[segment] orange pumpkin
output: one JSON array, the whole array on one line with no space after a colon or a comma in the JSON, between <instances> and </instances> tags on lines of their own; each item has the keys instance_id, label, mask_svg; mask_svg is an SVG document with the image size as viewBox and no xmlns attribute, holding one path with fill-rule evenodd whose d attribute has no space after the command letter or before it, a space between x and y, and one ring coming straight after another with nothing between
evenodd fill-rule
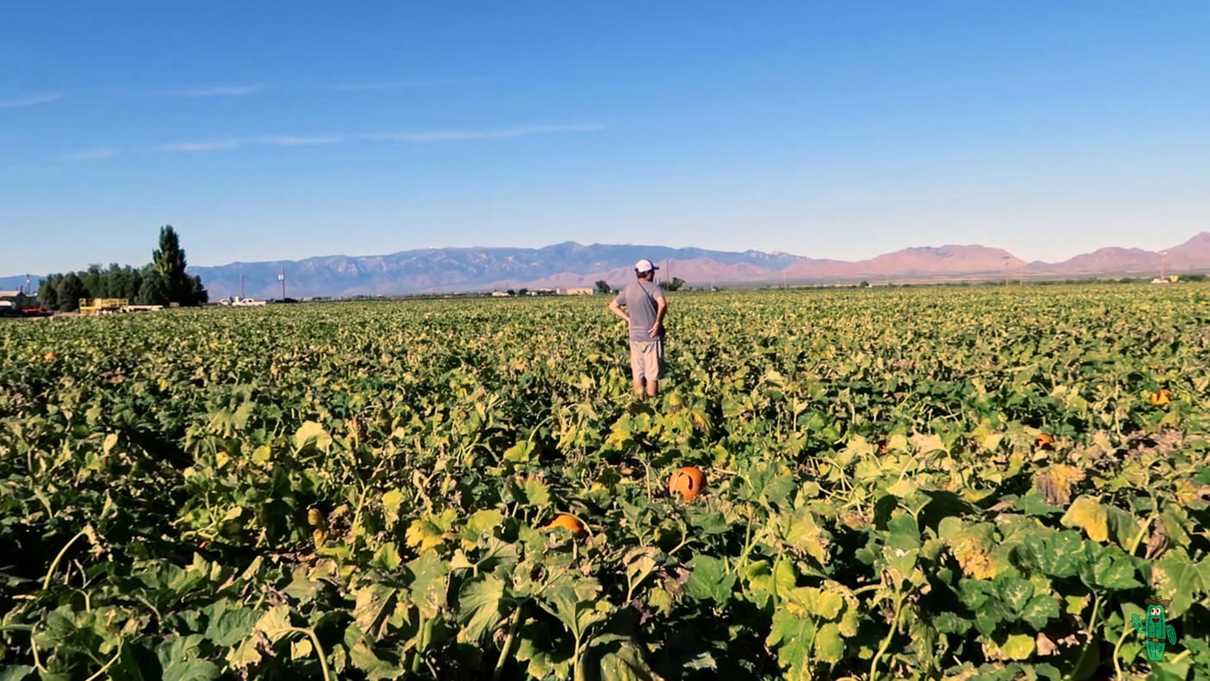
<instances>
[{"instance_id":1,"label":"orange pumpkin","mask_svg":"<svg viewBox=\"0 0 1210 681\"><path fill-rule=\"evenodd\" d=\"M569 514L558 514L546 527L547 530L563 529L577 536L583 535L585 531L583 524L576 518Z\"/></svg>"},{"instance_id":2,"label":"orange pumpkin","mask_svg":"<svg viewBox=\"0 0 1210 681\"><path fill-rule=\"evenodd\" d=\"M1149 396L1149 401L1152 406L1165 406L1171 402L1171 394L1168 388L1162 388Z\"/></svg>"},{"instance_id":3,"label":"orange pumpkin","mask_svg":"<svg viewBox=\"0 0 1210 681\"><path fill-rule=\"evenodd\" d=\"M679 495L683 501L688 502L698 497L705 485L705 476L703 471L695 466L686 466L675 471L670 478L668 487L669 493Z\"/></svg>"},{"instance_id":4,"label":"orange pumpkin","mask_svg":"<svg viewBox=\"0 0 1210 681\"><path fill-rule=\"evenodd\" d=\"M1051 447L1054 443L1055 439L1053 435L1046 433L1042 433L1038 435L1036 442L1038 447L1043 448Z\"/></svg>"}]
</instances>

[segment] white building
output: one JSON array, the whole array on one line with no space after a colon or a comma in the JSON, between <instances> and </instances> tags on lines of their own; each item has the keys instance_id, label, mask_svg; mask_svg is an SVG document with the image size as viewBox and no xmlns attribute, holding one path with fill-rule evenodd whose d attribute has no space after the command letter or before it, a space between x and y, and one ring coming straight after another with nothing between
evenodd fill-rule
<instances>
[{"instance_id":1,"label":"white building","mask_svg":"<svg viewBox=\"0 0 1210 681\"><path fill-rule=\"evenodd\" d=\"M26 294L19 290L0 290L0 301L8 302L13 307L20 308L32 306L36 303L36 299L32 296Z\"/></svg>"}]
</instances>

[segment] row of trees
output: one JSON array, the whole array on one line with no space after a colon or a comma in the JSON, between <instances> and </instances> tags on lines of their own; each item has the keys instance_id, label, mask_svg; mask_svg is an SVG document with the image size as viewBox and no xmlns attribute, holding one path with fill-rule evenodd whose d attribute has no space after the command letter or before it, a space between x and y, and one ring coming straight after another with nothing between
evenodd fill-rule
<instances>
[{"instance_id":1,"label":"row of trees","mask_svg":"<svg viewBox=\"0 0 1210 681\"><path fill-rule=\"evenodd\" d=\"M679 291L686 285L686 281L678 277L674 277L669 281L662 281L658 284L663 290L670 291ZM609 294L614 291L606 280L599 280L595 282L595 290L597 294Z\"/></svg>"},{"instance_id":2,"label":"row of trees","mask_svg":"<svg viewBox=\"0 0 1210 681\"><path fill-rule=\"evenodd\" d=\"M176 303L186 307L208 303L208 295L199 277L186 274L187 263L184 250L180 246L179 237L171 225L160 228L159 247L154 251L152 262L141 268L113 264L104 269L99 265L93 265L84 271L50 275L43 279L37 296L42 306L61 311L76 311L80 298L124 298L136 304L153 305L165 305Z\"/></svg>"}]
</instances>

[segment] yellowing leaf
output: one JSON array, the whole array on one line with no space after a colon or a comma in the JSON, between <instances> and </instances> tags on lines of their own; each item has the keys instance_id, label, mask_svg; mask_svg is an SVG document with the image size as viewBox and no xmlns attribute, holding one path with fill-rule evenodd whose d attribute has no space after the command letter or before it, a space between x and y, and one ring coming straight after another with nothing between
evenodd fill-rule
<instances>
[{"instance_id":1,"label":"yellowing leaf","mask_svg":"<svg viewBox=\"0 0 1210 681\"><path fill-rule=\"evenodd\" d=\"M332 443L332 439L323 426L316 422L312 421L306 421L296 431L293 438L294 447L301 450L309 444L313 443L317 450L328 452Z\"/></svg>"},{"instance_id":2,"label":"yellowing leaf","mask_svg":"<svg viewBox=\"0 0 1210 681\"><path fill-rule=\"evenodd\" d=\"M1067 527L1077 527L1084 530L1088 537L1094 541L1105 542L1108 538L1108 511L1094 497L1082 496L1073 502L1061 520L1062 524Z\"/></svg>"},{"instance_id":3,"label":"yellowing leaf","mask_svg":"<svg viewBox=\"0 0 1210 681\"><path fill-rule=\"evenodd\" d=\"M267 445L262 445L253 450L251 457L253 463L263 466L269 462L271 458L271 448Z\"/></svg>"},{"instance_id":4,"label":"yellowing leaf","mask_svg":"<svg viewBox=\"0 0 1210 681\"><path fill-rule=\"evenodd\" d=\"M992 579L1000 572L988 553L988 548L983 543L973 536L966 536L956 541L951 544L951 551L965 574L976 579Z\"/></svg>"},{"instance_id":5,"label":"yellowing leaf","mask_svg":"<svg viewBox=\"0 0 1210 681\"><path fill-rule=\"evenodd\" d=\"M531 442L527 440L523 440L508 448L503 454L503 460L514 463L525 463L529 461L534 448Z\"/></svg>"},{"instance_id":6,"label":"yellowing leaf","mask_svg":"<svg viewBox=\"0 0 1210 681\"><path fill-rule=\"evenodd\" d=\"M1071 500L1071 490L1074 484L1083 480L1085 476L1083 471L1070 465L1060 463L1051 465L1034 476L1034 486L1045 499L1049 503L1054 506L1066 506Z\"/></svg>"},{"instance_id":7,"label":"yellowing leaf","mask_svg":"<svg viewBox=\"0 0 1210 681\"><path fill-rule=\"evenodd\" d=\"M788 544L805 552L821 564L827 564L828 538L815 521L809 510L800 509L785 522L784 539Z\"/></svg>"},{"instance_id":8,"label":"yellowing leaf","mask_svg":"<svg viewBox=\"0 0 1210 681\"><path fill-rule=\"evenodd\" d=\"M301 638L291 643L291 659L296 660L303 659L311 655L313 648L309 638Z\"/></svg>"},{"instance_id":9,"label":"yellowing leaf","mask_svg":"<svg viewBox=\"0 0 1210 681\"><path fill-rule=\"evenodd\" d=\"M917 453L928 453L934 451L944 451L946 448L940 436L933 434L926 435L917 433L911 439L911 444Z\"/></svg>"},{"instance_id":10,"label":"yellowing leaf","mask_svg":"<svg viewBox=\"0 0 1210 681\"><path fill-rule=\"evenodd\" d=\"M385 521L388 528L392 527L398 522L399 516L399 510L404 499L403 493L397 489L392 489L383 494L381 499Z\"/></svg>"},{"instance_id":11,"label":"yellowing leaf","mask_svg":"<svg viewBox=\"0 0 1210 681\"><path fill-rule=\"evenodd\" d=\"M1002 571L1004 565L990 554L994 546L993 526L987 523L971 525L963 524L957 517L946 517L939 527L942 538L966 575L978 579L992 579Z\"/></svg>"},{"instance_id":12,"label":"yellowing leaf","mask_svg":"<svg viewBox=\"0 0 1210 681\"><path fill-rule=\"evenodd\" d=\"M844 597L838 592L824 589L819 591L812 608L814 614L819 617L830 620L835 618L839 613L844 604Z\"/></svg>"},{"instance_id":13,"label":"yellowing leaf","mask_svg":"<svg viewBox=\"0 0 1210 681\"><path fill-rule=\"evenodd\" d=\"M233 668L240 669L259 663L262 657L257 648L257 643L258 639L255 637L249 637L237 646L231 649L224 658Z\"/></svg>"},{"instance_id":14,"label":"yellowing leaf","mask_svg":"<svg viewBox=\"0 0 1210 681\"><path fill-rule=\"evenodd\" d=\"M991 433L984 436L980 441L980 445L982 448L990 451L995 450L999 447L1004 438L1004 433Z\"/></svg>"},{"instance_id":15,"label":"yellowing leaf","mask_svg":"<svg viewBox=\"0 0 1210 681\"><path fill-rule=\"evenodd\" d=\"M816 656L823 661L834 664L843 657L844 645L838 626L834 623L826 623L817 631L814 643L814 651Z\"/></svg>"},{"instance_id":16,"label":"yellowing leaf","mask_svg":"<svg viewBox=\"0 0 1210 681\"><path fill-rule=\"evenodd\" d=\"M855 456L872 455L875 451L875 447L870 443L861 435L855 435L850 438L845 451L849 456Z\"/></svg>"},{"instance_id":17,"label":"yellowing leaf","mask_svg":"<svg viewBox=\"0 0 1210 681\"><path fill-rule=\"evenodd\" d=\"M479 535L489 532L503 521L504 517L503 513L496 509L483 509L472 514L467 524L467 528L474 533Z\"/></svg>"},{"instance_id":18,"label":"yellowing leaf","mask_svg":"<svg viewBox=\"0 0 1210 681\"><path fill-rule=\"evenodd\" d=\"M407 544L417 548L422 554L442 544L447 539L449 527L455 517L453 510L448 510L437 516L430 515L415 519L409 526L405 535Z\"/></svg>"},{"instance_id":19,"label":"yellowing leaf","mask_svg":"<svg viewBox=\"0 0 1210 681\"><path fill-rule=\"evenodd\" d=\"M898 480L887 489L888 493L896 497L902 498L912 495L917 489L916 484L907 478L903 478Z\"/></svg>"},{"instance_id":20,"label":"yellowing leaf","mask_svg":"<svg viewBox=\"0 0 1210 681\"><path fill-rule=\"evenodd\" d=\"M292 628L289 617L289 606L282 604L272 608L257 621L255 629L265 634L271 641L276 642L290 633Z\"/></svg>"},{"instance_id":21,"label":"yellowing leaf","mask_svg":"<svg viewBox=\"0 0 1210 681\"><path fill-rule=\"evenodd\" d=\"M1034 638L1026 634L1013 634L1008 636L1006 642L1000 646L1000 650L1006 659L1015 660L1024 660L1029 658L1033 654L1035 642Z\"/></svg>"}]
</instances>

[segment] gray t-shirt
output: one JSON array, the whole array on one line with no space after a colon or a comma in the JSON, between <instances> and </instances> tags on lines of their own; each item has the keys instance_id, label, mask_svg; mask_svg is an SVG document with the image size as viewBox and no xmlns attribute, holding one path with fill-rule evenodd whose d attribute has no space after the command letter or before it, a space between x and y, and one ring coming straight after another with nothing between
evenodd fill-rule
<instances>
[{"instance_id":1,"label":"gray t-shirt","mask_svg":"<svg viewBox=\"0 0 1210 681\"><path fill-rule=\"evenodd\" d=\"M658 338L650 335L649 331L656 321L657 313L657 305L656 301L664 298L661 288L655 283L640 280L636 280L623 288L614 299L616 303L625 308L630 319L630 340L635 341L651 341L663 338L663 328Z\"/></svg>"}]
</instances>

